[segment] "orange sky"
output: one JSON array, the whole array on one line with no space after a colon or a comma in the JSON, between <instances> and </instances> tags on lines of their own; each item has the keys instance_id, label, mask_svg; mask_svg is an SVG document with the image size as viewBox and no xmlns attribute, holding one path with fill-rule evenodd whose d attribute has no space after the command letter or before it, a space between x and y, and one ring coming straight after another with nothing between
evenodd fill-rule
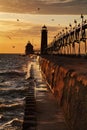
<instances>
[{"instance_id":1,"label":"orange sky","mask_svg":"<svg viewBox=\"0 0 87 130\"><path fill-rule=\"evenodd\" d=\"M34 1L30 0L5 0L7 1L0 0L0 53L24 53L25 46L29 40L34 46L34 49L40 48L41 36L41 29L44 24L47 26L48 30L48 43L50 43L53 39L54 37L61 29L67 27L65 26L69 26L70 22L74 27L74 19L75 19L79 22L77 23L81 22L80 14L78 14L78 10L82 12L79 13L87 13L86 10L86 6L87 4L85 4L87 1L85 0L83 0L83 2L80 0L63 0L65 1L59 0L32 0ZM72 10L70 9L74 7L75 7L73 12ZM86 20L87 19L87 15L85 15ZM78 3L79 1L79 5L78 7ZM72 3L72 7L71 5Z\"/></svg>"},{"instance_id":2,"label":"orange sky","mask_svg":"<svg viewBox=\"0 0 87 130\"><path fill-rule=\"evenodd\" d=\"M25 47L25 46L29 40L33 45L34 47L34 49L36 49L40 48L41 38L41 29L44 24L47 26L48 30L48 43L49 43L53 40L54 36L64 28L67 26L69 27L69 23L70 23L74 26L75 26L73 21L75 20L73 19L77 19L78 23L82 21L81 20L80 15L39 15L27 14L23 14L5 13L0 13L0 53L24 53ZM85 16L86 17L87 19L87 16Z\"/></svg>"},{"instance_id":3,"label":"orange sky","mask_svg":"<svg viewBox=\"0 0 87 130\"><path fill-rule=\"evenodd\" d=\"M2 19L0 16L0 53L24 53L24 50L25 46L29 40L34 46L34 49L36 49L40 48L41 36L41 29L44 24L46 24L48 28L48 42L52 41L53 37L57 34L58 30L60 30L61 26L55 21L51 21L51 16L44 16L46 15L42 16L38 15L39 16L20 14L16 14L12 16L8 13L2 13L0 14L4 17ZM7 17L8 14L8 19ZM53 15L52 17L54 17Z\"/></svg>"}]
</instances>

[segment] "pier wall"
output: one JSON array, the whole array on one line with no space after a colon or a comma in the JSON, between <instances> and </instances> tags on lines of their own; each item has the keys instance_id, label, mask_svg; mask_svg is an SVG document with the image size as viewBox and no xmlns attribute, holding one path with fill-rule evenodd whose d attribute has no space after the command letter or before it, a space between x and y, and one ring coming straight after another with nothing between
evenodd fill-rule
<instances>
[{"instance_id":1,"label":"pier wall","mask_svg":"<svg viewBox=\"0 0 87 130\"><path fill-rule=\"evenodd\" d=\"M87 130L87 75L80 74L80 75L71 68L72 69L64 68L64 66L56 64L53 62L41 56L39 60L41 69L44 74L49 85L52 91L57 99L58 103L61 107L64 113L65 117L67 123L70 128L70 130Z\"/></svg>"}]
</instances>

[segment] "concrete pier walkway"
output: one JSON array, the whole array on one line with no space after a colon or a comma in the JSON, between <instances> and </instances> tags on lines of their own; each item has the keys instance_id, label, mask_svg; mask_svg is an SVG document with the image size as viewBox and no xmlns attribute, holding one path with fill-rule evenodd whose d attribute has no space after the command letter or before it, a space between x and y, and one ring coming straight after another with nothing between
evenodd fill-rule
<instances>
[{"instance_id":1,"label":"concrete pier walkway","mask_svg":"<svg viewBox=\"0 0 87 130\"><path fill-rule=\"evenodd\" d=\"M65 125L65 120L63 114L61 110L58 106L57 102L55 98L52 94L48 87L44 85L44 86L41 87L46 87L42 90L39 90L42 88L37 89L36 94L37 110L37 130L67 130L66 123Z\"/></svg>"},{"instance_id":2,"label":"concrete pier walkway","mask_svg":"<svg viewBox=\"0 0 87 130\"><path fill-rule=\"evenodd\" d=\"M65 122L64 116L62 111L58 105L57 101L56 99L47 85L45 80L43 79L40 68L39 67L38 61L34 61L33 63L32 61L32 71L34 79L34 80L31 81L35 83L35 90L36 106L36 115L37 123L36 130L68 130L68 129ZM29 130L31 130L30 128Z\"/></svg>"}]
</instances>

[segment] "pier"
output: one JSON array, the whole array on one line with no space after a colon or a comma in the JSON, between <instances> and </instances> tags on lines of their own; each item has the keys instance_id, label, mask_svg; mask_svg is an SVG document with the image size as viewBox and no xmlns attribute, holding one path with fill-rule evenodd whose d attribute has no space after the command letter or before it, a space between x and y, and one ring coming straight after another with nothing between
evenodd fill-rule
<instances>
[{"instance_id":1,"label":"pier","mask_svg":"<svg viewBox=\"0 0 87 130\"><path fill-rule=\"evenodd\" d=\"M40 58L40 63L41 69L43 72L47 81L52 92L55 96L58 103L60 107L63 111L64 116L67 124L68 124L69 128L69 130L86 130L87 128L87 107L87 59L83 58L72 57L74 58L69 57L61 56L63 57L56 55L45 55Z\"/></svg>"},{"instance_id":2,"label":"pier","mask_svg":"<svg viewBox=\"0 0 87 130\"><path fill-rule=\"evenodd\" d=\"M86 112L87 108L87 104L86 100L87 94L87 60L84 58L80 58L72 57L74 58L68 57L63 57L56 55L45 55L38 58L37 58L32 61L32 66L30 70L30 76L27 80L29 81L29 90L26 94L25 103L25 110L23 126L23 130L45 130L43 129L50 130L78 130L76 129L82 130L86 130L87 128L87 116Z\"/></svg>"},{"instance_id":3,"label":"pier","mask_svg":"<svg viewBox=\"0 0 87 130\"><path fill-rule=\"evenodd\" d=\"M23 128L22 130L54 130L68 130L68 127L65 121L64 115L62 110L58 104L58 103L55 97L51 91L45 79L44 80L42 73L41 75L41 70L39 65L37 61L36 61L31 64L33 64L30 69L30 76L27 80L29 81L29 89L27 93L26 92L25 105L25 111L24 115Z\"/></svg>"},{"instance_id":4,"label":"pier","mask_svg":"<svg viewBox=\"0 0 87 130\"><path fill-rule=\"evenodd\" d=\"M38 54L32 55L33 59L32 64L30 71L29 84L29 90L26 96L25 103L25 112L23 126L23 130L76 130L87 130L87 21L85 20L83 15L81 15L82 23L78 25L76 20L74 20L75 26L74 28L70 23L69 28L67 27L61 32L56 35L51 43L47 45L47 33L48 31L46 26L42 26L41 47L40 54ZM81 44L85 45L84 46L84 52L82 55L81 50ZM77 49L77 54L76 52Z\"/></svg>"},{"instance_id":5,"label":"pier","mask_svg":"<svg viewBox=\"0 0 87 130\"><path fill-rule=\"evenodd\" d=\"M75 27L74 25L73 27L70 23L68 27L66 27L59 32L58 33L55 37L54 35L54 38L52 42L50 43L46 49L47 53L49 54L53 54L68 55L73 55L77 56L76 55L80 56L81 54L81 49L82 51L81 44L84 44L84 53L86 56L87 52L87 20L85 20L83 15L81 15L82 22L78 24L77 21L78 20L74 20ZM77 53L76 51L77 47L76 46L77 44L78 48Z\"/></svg>"},{"instance_id":6,"label":"pier","mask_svg":"<svg viewBox=\"0 0 87 130\"><path fill-rule=\"evenodd\" d=\"M26 80L29 80L29 89L27 93L26 92L25 106L25 111L24 115L23 128L22 130L36 130L37 123L36 118L37 118L36 115L36 105L35 90L35 84L33 74L33 69L31 65L30 75L29 79Z\"/></svg>"}]
</instances>

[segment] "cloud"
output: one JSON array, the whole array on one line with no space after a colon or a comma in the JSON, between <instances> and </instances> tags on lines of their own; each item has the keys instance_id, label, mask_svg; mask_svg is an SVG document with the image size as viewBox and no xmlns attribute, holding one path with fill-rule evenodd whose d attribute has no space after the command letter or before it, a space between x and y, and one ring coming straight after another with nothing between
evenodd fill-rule
<instances>
[{"instance_id":1,"label":"cloud","mask_svg":"<svg viewBox=\"0 0 87 130\"><path fill-rule=\"evenodd\" d=\"M14 21L0 20L0 31L5 32L9 32L13 33L15 29L16 30L29 29L31 29L33 25L32 23L20 22L21 23Z\"/></svg>"},{"instance_id":2,"label":"cloud","mask_svg":"<svg viewBox=\"0 0 87 130\"><path fill-rule=\"evenodd\" d=\"M3 12L7 12L20 13L24 13L39 14L78 14L82 13L86 14L87 12L86 7L87 9L87 0L0 0L0 11Z\"/></svg>"},{"instance_id":3,"label":"cloud","mask_svg":"<svg viewBox=\"0 0 87 130\"><path fill-rule=\"evenodd\" d=\"M14 21L7 21L1 20L0 23L0 38L4 38L6 41L6 39L11 40L15 40L19 39L21 41L22 38L27 39L29 36L29 38L32 37L30 38L35 37L37 39L38 36L40 39L40 34L41 32L40 31L41 25L37 25L37 23L35 26L35 24L23 22L24 23L20 22L22 23L18 23Z\"/></svg>"},{"instance_id":4,"label":"cloud","mask_svg":"<svg viewBox=\"0 0 87 130\"><path fill-rule=\"evenodd\" d=\"M28 40L32 41L31 42L33 41L36 46L34 46L38 48L40 47L41 39L41 31L42 25L29 23L24 22L26 23L21 23L19 26L18 23L13 21L0 21L0 26L1 24L0 29L0 43L4 42L2 43L6 44L8 40L9 45L10 43L12 44L16 43L16 47L17 45L17 44L21 43L21 44L25 45ZM49 26L47 27L48 31L48 42L51 42L53 38L57 33L58 30L62 28L61 27L55 26ZM5 27L5 30L3 30L3 27ZM2 30L1 28L2 25Z\"/></svg>"},{"instance_id":5,"label":"cloud","mask_svg":"<svg viewBox=\"0 0 87 130\"><path fill-rule=\"evenodd\" d=\"M40 32L39 28L42 28L38 25L35 25L31 23L21 22L20 23L15 21L9 21L5 20L7 21L1 20L0 21L0 38L4 38L5 41L6 39L9 40L15 40L19 39L21 41L22 38L27 39L27 37L38 37L39 34L40 36Z\"/></svg>"},{"instance_id":6,"label":"cloud","mask_svg":"<svg viewBox=\"0 0 87 130\"><path fill-rule=\"evenodd\" d=\"M51 4L56 3L54 4L61 3L66 3L74 1L72 0L40 0L46 3L47 4Z\"/></svg>"}]
</instances>

